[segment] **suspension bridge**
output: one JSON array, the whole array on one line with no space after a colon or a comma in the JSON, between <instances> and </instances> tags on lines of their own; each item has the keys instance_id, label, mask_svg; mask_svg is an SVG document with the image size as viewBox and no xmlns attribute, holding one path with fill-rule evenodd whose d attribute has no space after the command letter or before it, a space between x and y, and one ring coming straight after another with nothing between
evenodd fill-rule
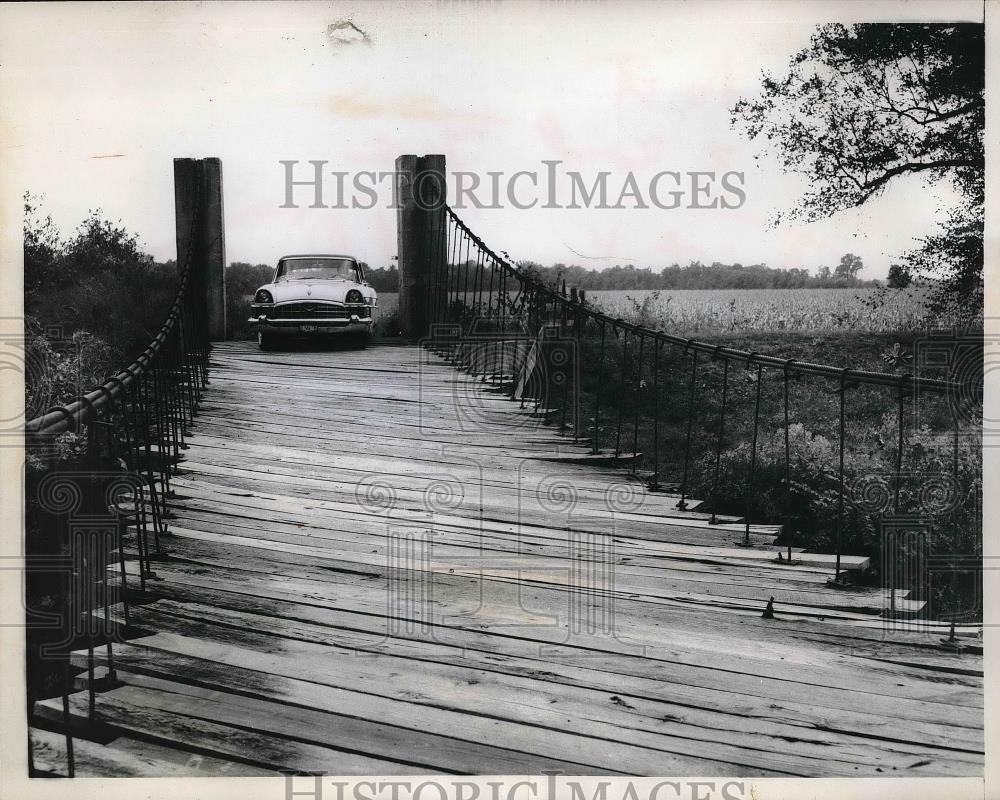
<instances>
[{"instance_id":1,"label":"suspension bridge","mask_svg":"<svg viewBox=\"0 0 1000 800\"><path fill-rule=\"evenodd\" d=\"M28 578L57 575L58 615L29 607L28 718L33 774L87 776L342 774L573 774L839 776L974 776L983 773L982 625L937 618L927 603L937 564L955 565L932 548L926 522L947 527L955 511L916 515L902 453L919 404L959 411L982 391L963 379L874 373L799 362L694 341L608 318L577 292L541 283L487 246L443 201L420 204L416 176L443 173L443 159L403 157L399 237L402 308L409 341L354 350L293 348L265 353L249 342L225 341L218 162L179 162L177 175L179 291L165 323L145 353L99 388L26 424L26 444L47 466L28 477ZM860 491L845 472L853 405L880 396L899 421L899 441L888 447L886 471L859 495L887 525L880 581L866 580L873 556L851 551L845 525ZM790 523L798 469L788 441L797 398L820 387L836 453L825 548L815 548ZM784 457L776 465L784 490L764 503L761 416L769 402L784 413ZM748 453L737 504L721 502L735 476L727 452L742 442ZM59 457L56 440L70 430L87 444L72 460ZM958 454L958 423L945 437Z\"/></svg>"}]
</instances>

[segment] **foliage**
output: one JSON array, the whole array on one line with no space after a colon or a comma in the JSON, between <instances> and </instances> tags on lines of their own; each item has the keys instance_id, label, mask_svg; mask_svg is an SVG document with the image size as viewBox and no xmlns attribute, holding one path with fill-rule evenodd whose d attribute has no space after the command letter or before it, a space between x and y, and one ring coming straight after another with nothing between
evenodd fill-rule
<instances>
[{"instance_id":1,"label":"foliage","mask_svg":"<svg viewBox=\"0 0 1000 800\"><path fill-rule=\"evenodd\" d=\"M399 272L395 265L383 268L373 268L364 263L364 271L367 282L378 292L398 292L399 288Z\"/></svg>"},{"instance_id":2,"label":"foliage","mask_svg":"<svg viewBox=\"0 0 1000 800\"><path fill-rule=\"evenodd\" d=\"M672 297L666 296L661 301L661 293L658 289L641 298L637 298L630 295L625 295L625 300L628 307L628 318L632 323L651 330L660 330L671 327L672 319L670 304Z\"/></svg>"},{"instance_id":3,"label":"foliage","mask_svg":"<svg viewBox=\"0 0 1000 800\"><path fill-rule=\"evenodd\" d=\"M963 198L944 224L941 233L925 240L922 247L908 256L913 269L937 280L937 302L981 303L983 197L984 193L984 36L982 24L862 24L850 26L821 24L807 47L794 55L784 78L764 73L762 95L754 100L741 99L733 109L733 125L742 127L750 139L761 139L786 170L807 175L811 187L788 214L813 221L865 203L899 177L916 174L931 182L949 181Z\"/></svg>"},{"instance_id":4,"label":"foliage","mask_svg":"<svg viewBox=\"0 0 1000 800\"><path fill-rule=\"evenodd\" d=\"M827 552L835 551L839 518L842 552L869 555L878 564L882 542L881 516L885 513L917 514L930 527L930 548L936 557L979 554L978 532L982 528L978 500L982 493L981 444L977 436L962 436L955 462L951 437L931 430L927 425L907 431L903 442L901 480L896 485L894 467L899 443L895 415L886 414L872 427L852 428L845 453L845 496L841 502L839 471L839 445L836 439L815 433L799 422L789 426L789 483L785 484L785 433L782 426L763 430L758 440L752 509L755 519L785 522L784 542ZM745 441L723 452L715 504L720 508L744 509L752 445ZM711 491L715 454L705 454L699 465L703 491Z\"/></svg>"},{"instance_id":5,"label":"foliage","mask_svg":"<svg viewBox=\"0 0 1000 800\"><path fill-rule=\"evenodd\" d=\"M275 268L265 264L254 265L244 262L233 262L226 268L226 304L227 336L231 339L247 339L252 337L248 321L251 312L250 305L254 294L259 287L270 282L274 274Z\"/></svg>"},{"instance_id":6,"label":"foliage","mask_svg":"<svg viewBox=\"0 0 1000 800\"><path fill-rule=\"evenodd\" d=\"M834 273L836 277L849 282L855 280L857 273L863 269L863 262L860 257L849 253L842 257Z\"/></svg>"},{"instance_id":7,"label":"foliage","mask_svg":"<svg viewBox=\"0 0 1000 800\"><path fill-rule=\"evenodd\" d=\"M984 208L981 193L977 201L970 201L951 211L941 231L924 239L922 247L908 254L909 263L908 268L913 274L923 277L923 283L931 289L929 308L934 312L959 314L967 326L977 324L983 314Z\"/></svg>"},{"instance_id":8,"label":"foliage","mask_svg":"<svg viewBox=\"0 0 1000 800\"><path fill-rule=\"evenodd\" d=\"M902 369L912 362L912 354L905 352L899 342L895 342L892 347L885 350L881 355L882 360L888 368L898 369Z\"/></svg>"},{"instance_id":9,"label":"foliage","mask_svg":"<svg viewBox=\"0 0 1000 800\"><path fill-rule=\"evenodd\" d=\"M173 299L177 283L176 266L156 263L143 251L140 240L120 223L109 222L99 210L91 211L68 240L63 240L49 215L42 216L39 197L24 193L24 228L25 334L27 353L26 404L33 411L43 411L42 405L62 404L106 379L113 371L139 354L153 338Z\"/></svg>"},{"instance_id":10,"label":"foliage","mask_svg":"<svg viewBox=\"0 0 1000 800\"><path fill-rule=\"evenodd\" d=\"M890 266L887 283L887 288L894 289L899 289L906 288L912 283L912 276L907 268L898 264L894 264Z\"/></svg>"},{"instance_id":11,"label":"foliage","mask_svg":"<svg viewBox=\"0 0 1000 800\"><path fill-rule=\"evenodd\" d=\"M65 340L54 340L45 336L36 320L27 318L25 328L25 359L29 393L26 399L26 413L29 419L44 412L57 403L55 399L75 397L106 378L113 369L112 352L106 341L87 331L77 331Z\"/></svg>"},{"instance_id":12,"label":"foliage","mask_svg":"<svg viewBox=\"0 0 1000 800\"><path fill-rule=\"evenodd\" d=\"M915 515L928 525L928 550L938 562L960 564L963 556L980 553L982 492L980 406L961 411L957 459L952 452L956 421L948 397L922 392L907 400L903 413L903 447L899 449L899 398L894 386L851 385L845 398L844 494L840 500L840 395L835 377L803 376L788 383L789 463L786 483L784 384L779 370L765 369L759 381L755 369L701 357L692 371L693 357L680 346L663 345L654 370L650 342L645 347L590 322L579 333L579 402L588 437L596 435L598 447L638 453L637 473L653 475L666 487L686 481L688 496L708 502L698 510L747 517L754 523L784 524L782 543L822 553L836 553L839 531L841 553L868 556L875 568L868 578L877 584L883 563L904 570L907 557L900 552L882 560L882 521L887 514ZM771 331L713 334L709 342L761 354L870 371L920 372L928 377L952 377L948 367L926 368L918 357L926 337L844 331L829 336ZM977 618L978 575L967 571L935 572L912 598L930 600L931 615L963 614L965 618ZM897 456L902 456L898 506L895 501ZM555 383L547 389L558 407L561 389ZM718 481L714 472L717 449L720 454ZM948 340L963 351L969 342ZM960 351L951 353L949 364L961 359ZM722 425L723 381L727 387ZM749 472L756 453L752 484Z\"/></svg>"},{"instance_id":13,"label":"foliage","mask_svg":"<svg viewBox=\"0 0 1000 800\"><path fill-rule=\"evenodd\" d=\"M113 351L105 339L80 329L64 340L46 336L36 319L27 316L25 326L25 419L31 419L62 403L83 393L105 380L116 368ZM62 460L77 454L82 446L82 438L76 433L68 432L57 437L55 459ZM29 469L40 467L34 454L29 451L27 457Z\"/></svg>"},{"instance_id":14,"label":"foliage","mask_svg":"<svg viewBox=\"0 0 1000 800\"><path fill-rule=\"evenodd\" d=\"M585 290L600 290L741 289L843 288L850 286L875 286L875 281L864 282L857 279L857 272L862 267L859 257L847 254L840 260L856 259L857 268L850 272L833 274L829 267L821 267L818 274L813 277L806 268L776 269L762 264L744 265L740 263L728 264L717 262L708 265L696 260L684 266L674 264L659 271L633 265L617 265L600 271L559 263L546 267L531 261L518 262L519 268L547 285L554 286L557 280ZM469 263L474 276L474 262Z\"/></svg>"},{"instance_id":15,"label":"foliage","mask_svg":"<svg viewBox=\"0 0 1000 800\"><path fill-rule=\"evenodd\" d=\"M26 301L41 288L55 279L57 271L57 263L63 248L63 243L50 214L41 218L40 198L25 191L23 197L24 209L23 235L24 243L24 289Z\"/></svg>"}]
</instances>

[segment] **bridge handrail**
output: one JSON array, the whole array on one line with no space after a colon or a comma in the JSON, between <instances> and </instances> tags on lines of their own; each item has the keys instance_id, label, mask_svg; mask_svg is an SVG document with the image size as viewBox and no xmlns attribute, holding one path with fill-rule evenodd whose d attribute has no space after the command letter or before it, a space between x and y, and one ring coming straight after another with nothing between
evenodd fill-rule
<instances>
[{"instance_id":1,"label":"bridge handrail","mask_svg":"<svg viewBox=\"0 0 1000 800\"><path fill-rule=\"evenodd\" d=\"M828 536L835 549L833 584L846 585L841 568L845 529L856 537L869 535L867 510L860 526L849 520L859 482L871 481L893 515L912 505L915 490L924 504L926 487L913 488L921 474L906 466L909 456L920 459L925 447L911 446L907 433L935 418L934 480L945 480L957 495L966 480L969 492L976 493L975 474L962 477L963 437L973 458L977 446L976 405L983 397L982 361L950 362L949 380L838 367L752 352L654 330L601 312L574 290L567 296L565 280L551 285L491 248L446 204L427 217L432 327L426 345L458 368L525 405L530 402L546 424L557 423L560 433L572 431L574 444L589 443L592 458L626 464L651 489L679 493L676 509L686 510L695 489L710 503L710 525L726 510L739 511L744 531L739 546L752 547L751 520L779 509L790 564L797 526L807 526L821 541ZM833 462L793 455L793 426ZM883 389L864 398L861 420L849 419L847 395L861 385ZM805 392L822 419L793 422L792 398ZM750 390L729 395L732 363L752 367ZM869 436L871 448L848 467L848 438L861 443ZM836 384L789 392L793 377ZM778 391L762 395L765 372L783 379ZM756 475L763 470L778 471L760 494ZM762 434L778 433L761 465ZM881 428L895 417L892 440L882 438ZM661 370L663 350L681 358ZM896 542L889 557L894 564L904 548ZM723 472L724 454L727 470L737 469L737 485ZM576 340L568 352L558 344L563 336ZM713 394L711 402L697 402L706 389ZM484 320L497 321L496 329L478 325ZM549 331L557 334L549 347L544 343ZM671 470L676 481L660 482ZM890 477L883 485L878 468ZM958 526L955 507L949 519ZM918 407L918 395L930 402Z\"/></svg>"},{"instance_id":2,"label":"bridge handrail","mask_svg":"<svg viewBox=\"0 0 1000 800\"><path fill-rule=\"evenodd\" d=\"M565 304L595 321L678 347L749 364L779 368L792 373L833 378L863 384L893 386L912 391L922 390L944 393L973 391L977 396L982 394L982 385L922 377L910 374L883 373L843 368L790 359L786 359L703 342L643 327L606 314L583 303L575 303L557 290L526 273L508 259L496 253L467 226L450 206L444 205L448 216L468 237L503 269L514 276L523 284L555 301Z\"/></svg>"},{"instance_id":3,"label":"bridge handrail","mask_svg":"<svg viewBox=\"0 0 1000 800\"><path fill-rule=\"evenodd\" d=\"M112 683L114 678L112 645L119 607L128 628L130 605L148 591L154 560L166 555L163 545L171 512L168 502L175 497L170 476L177 475L208 379L210 344L206 310L205 239L213 228L220 211L203 202L210 177L200 167L176 182L176 198L190 200L186 245L178 242L178 290L162 324L141 354L94 389L25 423L25 445L30 457L25 470L25 556L30 580L26 582L26 596L45 597L59 612L54 625L28 617L29 652L62 662L63 676L70 676L69 655L76 647L104 642ZM67 679L63 687L63 730L67 738L67 773L72 778L75 772L68 696L72 686ZM72 576L49 579L51 556L58 551L72 563ZM50 690L45 671L29 670L29 698ZM79 438L63 447L55 435L72 430ZM95 701L95 682L89 683L91 709ZM53 629L51 642L41 630Z\"/></svg>"}]
</instances>

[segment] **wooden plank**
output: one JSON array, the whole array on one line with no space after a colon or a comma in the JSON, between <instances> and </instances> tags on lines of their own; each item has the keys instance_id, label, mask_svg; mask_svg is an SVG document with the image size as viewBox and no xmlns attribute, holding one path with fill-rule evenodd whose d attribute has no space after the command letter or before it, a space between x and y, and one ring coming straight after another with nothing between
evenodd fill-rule
<instances>
[{"instance_id":1,"label":"wooden plank","mask_svg":"<svg viewBox=\"0 0 1000 800\"><path fill-rule=\"evenodd\" d=\"M311 709L325 709L374 715L381 721L399 720L410 725L415 717L431 727L441 724L452 737L465 730L469 720L430 706L416 713L403 702L373 697L277 675L268 677L243 667L221 668L206 661L165 654L153 658L148 655L137 661L141 673L124 670L122 679L132 686L164 687L213 704L220 697L244 710L255 723L267 730L281 726L252 711L260 704L252 699L261 691L280 698L294 709L294 718L307 720L297 734L300 738L324 737L327 714L318 714L319 725L314 731L309 722ZM954 760L953 774L975 774L981 759L973 754L942 753L931 745L884 744L874 747L862 740L854 740L842 734L777 725L764 719L740 725L739 718L728 715L717 727L724 732L722 738L753 752L767 746L780 750L779 742L791 738L811 738L805 748L810 755L765 755L763 761L805 772L816 769L820 763L840 761L845 773L874 773L877 767L887 771L925 762L912 774L920 774L939 761ZM630 723L647 727L647 735L638 736L623 726L622 734L666 745L670 739L648 735L652 729L679 731L684 737L705 742L704 754L726 750L703 724L684 725L684 715L690 715L692 710L676 706L665 716L663 707L658 709L659 716ZM483 753L471 772L503 774L507 758L494 748ZM640 698L622 697L612 689L612 713L635 717L636 705L648 704ZM195 677L196 685L170 682L147 676L168 671ZM404 737L398 744L397 753L415 753L413 742ZM550 763L536 756L523 756L538 771ZM491 741L501 742L510 737L504 726L498 726ZM443 758L449 764L456 760L444 753L430 753L429 757ZM370 746L362 731L357 741L358 748ZM193 713L200 715L217 713L199 710L196 704L190 704ZM743 729L743 733L728 730L735 724ZM129 650L124 660L131 662L134 654ZM746 756L730 748L740 761ZM605 713L596 707L594 713Z\"/></svg>"},{"instance_id":2,"label":"wooden plank","mask_svg":"<svg viewBox=\"0 0 1000 800\"><path fill-rule=\"evenodd\" d=\"M186 752L177 749L125 737L120 737L105 745L75 736L73 742L75 776L79 778L97 777L277 777L281 774L276 770L269 770L221 758ZM68 764L65 735L34 727L30 727L29 731L34 768L63 776L67 775Z\"/></svg>"},{"instance_id":3,"label":"wooden plank","mask_svg":"<svg viewBox=\"0 0 1000 800\"><path fill-rule=\"evenodd\" d=\"M248 670L241 672L243 684L229 684L222 691L194 686L189 683L150 677L123 670L120 678L126 685L101 695L105 698L222 724L246 728L262 734L306 741L335 749L373 756L390 753L403 763L444 773L474 774L488 763L495 774L515 774L557 770L571 774L585 768L582 763L557 760L486 744L481 741L465 741L453 735L456 729L451 727L448 735L431 734L413 727L420 714L407 714L407 726L385 724L383 716L374 714L364 708L367 698L361 695L351 707L341 703L320 708L316 701L318 692L301 693L296 703L285 694L276 702L249 691L250 687L267 686L271 677L257 672L250 681Z\"/></svg>"},{"instance_id":4,"label":"wooden plank","mask_svg":"<svg viewBox=\"0 0 1000 800\"><path fill-rule=\"evenodd\" d=\"M133 609L133 622L157 633L115 648L127 686L102 694L99 713L114 725L178 750L233 760L236 754L208 750L208 725L261 737L249 743L254 766L341 764L364 758L428 769L534 771L538 763L557 764L565 772L839 775L875 774L977 775L983 759L981 656L938 651L927 643L946 627L918 619L899 631L875 616L888 597L880 588L843 593L827 588L833 556L797 553L795 565L773 563L777 525L751 525L753 549L732 547L745 530L732 515L711 526L707 514L676 512L677 496L650 492L623 472L542 458L587 459L589 443L558 435L525 408L413 347L354 353L258 353L249 345L227 344L213 353L213 381L175 486L168 560L155 562L149 589L164 599ZM600 534L613 525L614 588L597 599L614 601L615 635L569 636L567 610L579 587L569 570L604 558L571 555L567 532ZM427 562L394 565L394 592L434 588L426 603L399 607L388 618L388 527L434 528L434 549ZM358 480L377 475L396 492L391 515L357 504ZM534 500L544 481L564 483L575 491L574 518ZM431 509L424 494L443 476L462 489L461 501ZM628 486L636 504L612 510L606 493ZM142 717L145 707L164 718L165 732L154 733ZM777 619L762 619L762 604L774 595ZM900 591L897 606L921 607ZM862 569L867 560L846 556L843 563Z\"/></svg>"},{"instance_id":5,"label":"wooden plank","mask_svg":"<svg viewBox=\"0 0 1000 800\"><path fill-rule=\"evenodd\" d=\"M628 692L629 684L617 676L608 683L601 683L602 677L593 671L608 662L597 658L592 662L584 658L577 663L585 668L573 668L561 680L550 669L560 670L552 658L542 659L553 665L540 673L534 660L540 658L538 651L504 649L505 641L484 636L466 635L459 641L452 632L451 642L460 641L467 645L457 652L447 643L449 631L441 629L427 640L415 635L412 641L388 641L389 635L384 628L354 619L349 630L343 630L337 625L330 626L331 615L323 616L324 625L285 618L274 619L272 614L261 615L247 610L228 610L187 603L183 604L161 601L155 605L140 610L140 617L157 619L166 628L181 631L185 630L185 622L167 620L163 615L170 615L269 635L340 646L380 655L400 655L419 661L433 661L452 667L458 665L475 671L499 672L564 683L574 687L590 687L613 691L622 691L640 698L652 694L662 701L678 701L676 685L662 687L658 684L637 684L638 691ZM502 652L508 657L500 660L478 656L479 647L486 653ZM719 706L720 711L732 711L732 701ZM949 745L956 745L962 737L948 739ZM796 692L793 687L788 689L788 694ZM737 701L743 706L747 699ZM976 711L970 719L976 719Z\"/></svg>"},{"instance_id":6,"label":"wooden plank","mask_svg":"<svg viewBox=\"0 0 1000 800\"><path fill-rule=\"evenodd\" d=\"M434 525L434 553L454 559L461 567L481 575L480 564L508 555L508 562L523 568L525 580L529 578L528 568L540 564L570 571L575 565L588 560L612 565L618 590L628 593L639 592L657 597L671 597L683 592L765 602L772 597L780 604L808 606L832 610L852 610L878 614L889 605L889 593L879 588L861 589L854 593L829 589L822 580L796 581L791 574L777 571L742 574L725 573L718 568L698 570L680 562L665 569L663 565L637 557L621 556L611 550L605 554L572 553L568 548L522 540L501 546L491 542L485 545L480 534ZM313 546L321 549L313 554L323 560L324 567L381 575L388 565L386 532L373 525L370 538L283 523L267 523L248 518L239 520L245 523L237 526L226 517L205 513L197 515L187 512L172 524L172 535L185 541L170 540L171 555L211 562L232 556L193 542L209 540L227 543L222 537L231 537L234 544L249 539L276 544L260 557L297 565L302 561L279 546L284 543ZM919 609L923 604L905 600L906 590L896 590L897 607Z\"/></svg>"},{"instance_id":7,"label":"wooden plank","mask_svg":"<svg viewBox=\"0 0 1000 800\"><path fill-rule=\"evenodd\" d=\"M643 669L652 660L657 666L653 672L673 682L690 681L699 686L725 685L782 699L797 698L805 702L857 710L881 709L895 717L938 721L942 714L954 715L959 707L972 705L971 720L981 720L982 699L978 682L960 675L935 676L915 669L825 654L815 648L803 649L782 641L781 631L762 626L756 641L743 646L734 637L748 637L744 624L734 623L730 633L718 625L712 636L693 638L692 633L706 626L702 614L693 614L691 619L677 615L659 620L632 619L620 623L616 636L600 636L568 641L569 653L578 646L588 658L596 651L622 657L636 653L636 643L645 647L640 661L628 657L629 669ZM231 590L325 607L334 604L384 619L387 609L384 592L352 589L348 592L324 590L321 583L261 576L251 579L245 577ZM559 651L568 643L563 627L538 624L509 629L513 634L541 644L555 645ZM512 620L479 613L447 623L463 629L490 631L509 626ZM183 574L186 584L214 585L211 579L181 570L169 569L167 575ZM538 590L532 594L532 606L551 613L555 607L545 604L545 590ZM859 671L866 672L865 689L859 692L856 685ZM932 686L922 685L922 674L934 679ZM725 666L732 661L739 670ZM670 646L658 645L659 641L670 642ZM767 647L763 649L761 639L767 639ZM175 596L184 598L183 589Z\"/></svg>"},{"instance_id":8,"label":"wooden plank","mask_svg":"<svg viewBox=\"0 0 1000 800\"><path fill-rule=\"evenodd\" d=\"M495 757L506 742L528 751L517 759L537 765L537 772L554 763L570 774L580 774L582 763L601 774L652 774L657 768L706 770L706 774L727 774L735 765L684 755L582 735L551 726L560 717L557 711L519 715L536 721L515 727L508 723L510 707L494 709L497 713L457 713L424 703L411 704L410 699L419 700L421 693L403 692L393 686L393 681L382 681L361 691L323 691L323 686L339 689L336 676L317 662L306 694L300 691L290 724L311 719L304 704L329 711L335 708L365 721L370 716L418 721L423 729L439 729L467 742L454 744L467 752L473 742L490 742L497 746L492 755L479 747L480 765L468 771L478 774L503 774L505 769L495 767L511 761L515 756ZM249 664L259 680L270 684L274 675L288 679L288 656L281 654L263 654L228 645L224 652L241 663L219 662L214 656L204 660L243 668L239 674L247 680ZM155 698L151 694L117 691L101 696L102 701L118 705L133 700L135 709L152 706L179 707L192 713L224 718L234 713L219 706L204 708L204 698L186 704L177 696ZM450 756L439 749L422 753L412 748L423 740L402 730L393 753L400 759L448 760ZM171 641L175 647L193 650L212 648L206 641L174 637ZM243 725L283 726L279 720L268 720L265 714L246 715ZM322 722L298 732L306 738L332 735ZM393 711L372 692L376 687L403 705L402 711ZM339 774L383 774L377 772L336 767ZM369 739L355 740L353 747L364 748ZM333 666L348 666L350 659ZM748 766L756 774L768 773Z\"/></svg>"},{"instance_id":9,"label":"wooden plank","mask_svg":"<svg viewBox=\"0 0 1000 800\"><path fill-rule=\"evenodd\" d=\"M802 614L823 617L858 619L857 613L878 613L885 607L886 601L880 589L874 599L869 592L859 596L846 593L786 590L778 588L764 590L757 589L715 588L713 593L696 591L697 587L654 575L636 575L635 569L626 566L615 570L614 592L629 595L638 595L649 601L661 599L711 604L728 603L730 607L761 611L773 592L777 593L782 613L788 615ZM572 590L580 587L571 576L571 567L552 563L554 558L521 553L509 567L493 566L496 556L481 556L467 548L457 550L439 542L434 548L435 558L428 560L427 567L432 573L480 576L517 583L554 584ZM322 558L349 570L384 569L387 565L385 553L355 552L346 559L337 559L329 548L312 544L291 543L258 536L243 536L228 532L214 532L180 527L175 523L171 530L176 536L270 551ZM900 611L921 609L924 603L897 598L896 605Z\"/></svg>"},{"instance_id":10,"label":"wooden plank","mask_svg":"<svg viewBox=\"0 0 1000 800\"><path fill-rule=\"evenodd\" d=\"M300 474L284 466L271 465L266 473L262 469L243 468L210 461L193 462L189 460L179 477L171 482L197 491L198 485L204 486L203 497L211 490L226 495L226 486L244 488L239 494L303 509L300 498L305 495L311 502L307 508L354 513L368 513L364 506L359 507L358 494L365 494L366 482L335 485L328 491L320 471L308 470L308 474ZM566 520L612 520L619 535L662 540L677 528L685 528L700 533L700 541L732 542L736 537L730 532L718 529L706 520L676 512L670 515L632 513L610 510L604 502L592 503L582 499L572 507L572 515L548 510L533 497L527 496L523 510L511 502L495 505L497 522L508 519L535 526L547 524L564 531ZM476 509L486 510L485 494L489 491L473 479L468 483L449 469L425 469L412 472L424 476L423 491L396 489L397 476L364 470L359 477L370 478L393 493L393 505L418 511L434 510L438 517L444 517L441 504L427 503L426 492L439 486L438 482L444 480L444 489L461 487ZM769 529L758 532L751 525L751 534L758 541L773 541L773 534ZM468 524L478 521L476 516L466 514L456 518ZM299 496L284 494L292 486ZM243 504L253 505L251 497ZM268 489L262 488L261 483L270 484ZM847 561L858 558L844 555ZM490 517L479 515L478 520Z\"/></svg>"},{"instance_id":11,"label":"wooden plank","mask_svg":"<svg viewBox=\"0 0 1000 800\"><path fill-rule=\"evenodd\" d=\"M242 727L225 725L156 708L146 698L103 693L97 696L97 718L106 725L146 737L155 742L209 754L214 758L230 759L268 770L303 773L399 775L434 772L411 764L404 764L381 758L372 758L290 739L264 735ZM89 700L87 691L70 694L70 707L76 718L84 722L88 714ZM61 698L36 703L36 712L50 719L61 719L62 709Z\"/></svg>"},{"instance_id":12,"label":"wooden plank","mask_svg":"<svg viewBox=\"0 0 1000 800\"><path fill-rule=\"evenodd\" d=\"M800 669L788 674L791 684L780 681L781 673L766 664L757 672L748 657L739 659L750 679L745 680L713 656L700 656L698 651L661 653L650 647L641 655L622 652L606 641L588 640L583 650L570 643L558 644L560 632L543 629L511 631L491 628L475 629L458 621L432 620L421 626L388 625L384 611L355 603L355 609L335 609L324 603L312 605L300 599L310 591L269 591L267 587L253 583L242 592L233 586L223 592L209 586L182 585L176 590L167 582L162 590L186 601L167 609L178 615L209 614L198 605L199 600L210 603L219 611L225 609L312 622L344 630L345 646L357 647L372 638L381 643L402 637L422 641L426 636L439 645L461 648L460 660L467 650L544 660L552 665L543 672L547 679L566 662L614 672L613 686L621 687L622 676L643 676L654 682L643 686L643 694L670 685L663 697L676 698L680 683L693 687L692 703L700 690L726 688L727 692L743 692L743 698L724 700L723 708L745 707L748 701L772 697L788 704L801 694L808 708L828 707L867 713L878 709L867 696L844 698L809 684L802 695L804 674ZM972 709L963 724L975 729L981 720L981 702L967 696L965 701L956 693L936 697L940 685L917 694L915 705L900 697L891 698L900 719L941 721L940 714L927 703L945 702L954 706L949 718L957 720L956 709L972 699ZM823 637L824 628L811 623L790 623L785 638L807 640L811 648L822 647L828 652L826 661L832 664L836 655L864 659L875 640ZM780 640L781 632L765 629L754 637L770 650L772 640ZM936 665L948 670L960 657L941 652ZM894 648L901 653L914 652L901 643ZM870 654L876 657L886 649L879 647ZM406 642L396 641L394 646L406 649ZM929 671L928 679L937 683L938 677ZM893 686L905 676L895 673ZM572 673L571 681L581 681L579 674ZM977 659L964 659L964 663L975 665ZM910 671L909 681L919 672ZM779 648L775 658L784 658Z\"/></svg>"}]
</instances>

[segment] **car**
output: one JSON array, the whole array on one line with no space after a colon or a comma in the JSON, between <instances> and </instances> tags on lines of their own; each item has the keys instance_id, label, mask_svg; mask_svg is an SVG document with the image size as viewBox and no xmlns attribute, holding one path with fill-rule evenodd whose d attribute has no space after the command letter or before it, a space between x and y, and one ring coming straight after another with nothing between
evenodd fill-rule
<instances>
[{"instance_id":1,"label":"car","mask_svg":"<svg viewBox=\"0 0 1000 800\"><path fill-rule=\"evenodd\" d=\"M258 288L252 299L250 323L256 331L259 347L264 350L270 349L280 338L340 336L355 346L364 347L370 338L375 321L378 294L366 281L362 264L350 255L285 255L278 262L272 282Z\"/></svg>"}]
</instances>

